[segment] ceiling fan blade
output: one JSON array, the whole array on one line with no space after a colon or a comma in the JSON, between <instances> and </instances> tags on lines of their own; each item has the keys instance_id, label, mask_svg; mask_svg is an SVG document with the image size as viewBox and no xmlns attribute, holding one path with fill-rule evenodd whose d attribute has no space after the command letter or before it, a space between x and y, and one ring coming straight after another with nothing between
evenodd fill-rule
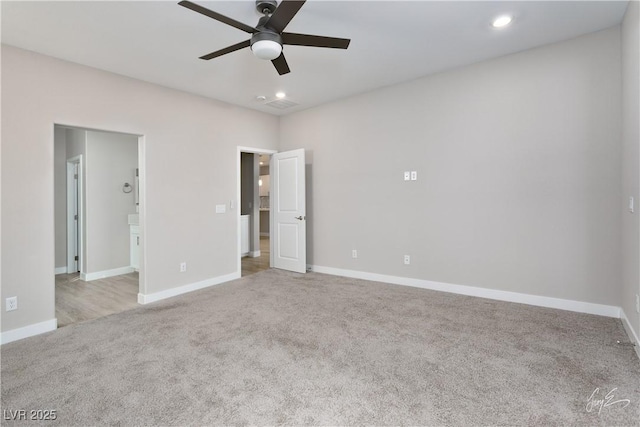
<instances>
[{"instance_id":1,"label":"ceiling fan blade","mask_svg":"<svg viewBox=\"0 0 640 427\"><path fill-rule=\"evenodd\" d=\"M283 44L290 45L308 46L317 47L347 49L350 43L350 39L337 38L303 34L289 33L282 33Z\"/></svg>"},{"instance_id":2,"label":"ceiling fan blade","mask_svg":"<svg viewBox=\"0 0 640 427\"><path fill-rule=\"evenodd\" d=\"M272 62L279 74L279 75L283 75L289 73L290 71L289 67L283 53L281 53L279 57L273 60L272 61Z\"/></svg>"},{"instance_id":3,"label":"ceiling fan blade","mask_svg":"<svg viewBox=\"0 0 640 427\"><path fill-rule=\"evenodd\" d=\"M191 2L187 0L183 0L178 3L180 5L194 11L236 28L251 34L258 32L258 30L250 26L215 12L197 4Z\"/></svg>"},{"instance_id":4,"label":"ceiling fan blade","mask_svg":"<svg viewBox=\"0 0 640 427\"><path fill-rule=\"evenodd\" d=\"M208 54L200 57L199 59L208 60L227 54L246 47L250 47L250 40L246 40L248 41L241 42L228 47Z\"/></svg>"},{"instance_id":5,"label":"ceiling fan blade","mask_svg":"<svg viewBox=\"0 0 640 427\"><path fill-rule=\"evenodd\" d=\"M282 32L304 4L306 0L283 0L265 24L265 26L279 33Z\"/></svg>"}]
</instances>

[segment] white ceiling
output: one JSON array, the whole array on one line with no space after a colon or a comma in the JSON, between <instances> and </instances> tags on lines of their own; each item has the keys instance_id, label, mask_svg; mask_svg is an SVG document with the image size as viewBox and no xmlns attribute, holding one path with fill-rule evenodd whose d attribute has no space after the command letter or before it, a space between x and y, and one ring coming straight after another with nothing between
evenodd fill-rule
<instances>
[{"instance_id":1,"label":"white ceiling","mask_svg":"<svg viewBox=\"0 0 640 427\"><path fill-rule=\"evenodd\" d=\"M247 48L209 61L197 59L202 55L248 39L248 34L177 5L177 1L92 1L2 2L2 42L11 45L150 82L274 114L285 114L356 94L479 61L574 37L613 26L621 22L627 5L627 1L469 1L333 1L309 0L291 22L285 31L348 38L352 40L348 50L287 46L283 49L292 72L280 77L270 62L255 58ZM254 1L192 1L252 26L259 20ZM301 105L283 110L276 109L256 100L256 96L263 95L270 101L278 90L286 92L288 99ZM513 14L516 20L508 27L499 31L489 26L493 17L506 13Z\"/></svg>"}]
</instances>

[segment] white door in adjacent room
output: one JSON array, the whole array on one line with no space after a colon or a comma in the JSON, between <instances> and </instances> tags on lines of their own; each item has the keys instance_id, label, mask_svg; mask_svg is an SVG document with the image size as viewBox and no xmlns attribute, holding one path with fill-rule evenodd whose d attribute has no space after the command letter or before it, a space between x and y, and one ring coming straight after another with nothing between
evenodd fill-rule
<instances>
[{"instance_id":1,"label":"white door in adjacent room","mask_svg":"<svg viewBox=\"0 0 640 427\"><path fill-rule=\"evenodd\" d=\"M273 154L271 162L271 210L272 214L271 267L302 273L306 273L306 202L305 179L305 154L303 149Z\"/></svg>"}]
</instances>

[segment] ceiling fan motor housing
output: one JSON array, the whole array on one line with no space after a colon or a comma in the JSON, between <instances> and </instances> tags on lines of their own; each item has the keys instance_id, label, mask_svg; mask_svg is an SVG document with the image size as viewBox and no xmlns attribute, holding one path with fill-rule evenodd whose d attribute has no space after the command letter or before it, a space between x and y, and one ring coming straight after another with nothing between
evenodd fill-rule
<instances>
[{"instance_id":1,"label":"ceiling fan motor housing","mask_svg":"<svg viewBox=\"0 0 640 427\"><path fill-rule=\"evenodd\" d=\"M256 33L251 36L251 46L259 41L266 40L273 41L281 45L283 44L281 35L275 32L266 29L262 30Z\"/></svg>"}]
</instances>

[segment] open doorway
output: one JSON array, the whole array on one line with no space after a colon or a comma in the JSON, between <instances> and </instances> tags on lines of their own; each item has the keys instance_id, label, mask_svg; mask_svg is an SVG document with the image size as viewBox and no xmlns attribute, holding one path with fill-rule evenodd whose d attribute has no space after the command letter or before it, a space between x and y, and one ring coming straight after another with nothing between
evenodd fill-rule
<instances>
[{"instance_id":1,"label":"open doorway","mask_svg":"<svg viewBox=\"0 0 640 427\"><path fill-rule=\"evenodd\" d=\"M272 152L244 148L239 150L239 172L240 228L239 232L240 262L239 269L242 277L250 275L270 268L270 176L269 165Z\"/></svg>"},{"instance_id":2,"label":"open doorway","mask_svg":"<svg viewBox=\"0 0 640 427\"><path fill-rule=\"evenodd\" d=\"M269 250L269 268L276 268L304 274L308 270L306 254L306 165L304 148L282 152L238 147L237 156L237 198L242 206L238 209L237 236L237 271L239 275L253 274L249 269L242 270L244 258L260 256L260 205L263 213L268 211L269 228L267 242ZM268 178L260 176L260 154L270 155L269 163ZM260 189L263 185L268 191L263 190L263 203L261 206ZM266 268L266 256L262 267ZM243 197L245 210L242 209ZM263 167L268 163L263 160ZM269 186L264 186L267 179ZM245 264L251 262L246 259Z\"/></svg>"},{"instance_id":3,"label":"open doorway","mask_svg":"<svg viewBox=\"0 0 640 427\"><path fill-rule=\"evenodd\" d=\"M59 327L135 308L140 287L139 270L140 223L139 218L140 199L139 194L139 136L115 132L100 131L61 125L54 125L54 152L55 270L55 311Z\"/></svg>"}]
</instances>

